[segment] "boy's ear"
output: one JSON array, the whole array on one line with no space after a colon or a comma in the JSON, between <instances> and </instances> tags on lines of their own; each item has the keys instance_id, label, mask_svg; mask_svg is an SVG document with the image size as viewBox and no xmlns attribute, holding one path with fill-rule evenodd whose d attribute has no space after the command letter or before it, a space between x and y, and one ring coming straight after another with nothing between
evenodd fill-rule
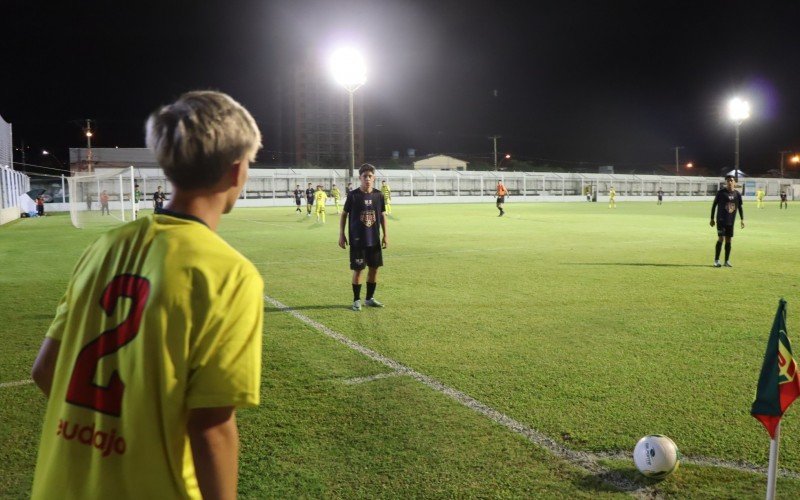
<instances>
[{"instance_id":1,"label":"boy's ear","mask_svg":"<svg viewBox=\"0 0 800 500\"><path fill-rule=\"evenodd\" d=\"M230 170L229 177L232 186L238 187L244 183L246 179L242 174L242 161L238 161L233 163Z\"/></svg>"}]
</instances>

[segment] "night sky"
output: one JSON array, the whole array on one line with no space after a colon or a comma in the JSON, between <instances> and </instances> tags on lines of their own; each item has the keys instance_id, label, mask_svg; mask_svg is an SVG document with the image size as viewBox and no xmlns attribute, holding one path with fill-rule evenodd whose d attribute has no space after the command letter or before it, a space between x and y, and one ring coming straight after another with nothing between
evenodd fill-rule
<instances>
[{"instance_id":1,"label":"night sky","mask_svg":"<svg viewBox=\"0 0 800 500\"><path fill-rule=\"evenodd\" d=\"M265 135L263 160L277 150L276 82L296 61L311 54L324 55L342 43L362 47L368 66L368 81L364 88L368 161L388 157L393 150L490 157L490 135L501 135L499 150L518 158L577 168L611 164L648 174L654 165L674 165L674 146L681 146L681 164L690 161L711 175L733 167L734 126L726 117L726 101L737 94L750 101L754 115L741 126L742 170L752 175L778 168L779 150L800 150L800 1L559 1L537 2L401 1L215 1L103 2L57 2L6 0L3 4L0 71L0 116L14 124L15 147L26 141L28 163L50 163L38 153L50 148L65 162L68 148L85 146L82 128L86 117L95 120L94 147L143 147L142 123L150 111L190 89L211 88L227 92L251 110Z\"/></svg>"}]
</instances>

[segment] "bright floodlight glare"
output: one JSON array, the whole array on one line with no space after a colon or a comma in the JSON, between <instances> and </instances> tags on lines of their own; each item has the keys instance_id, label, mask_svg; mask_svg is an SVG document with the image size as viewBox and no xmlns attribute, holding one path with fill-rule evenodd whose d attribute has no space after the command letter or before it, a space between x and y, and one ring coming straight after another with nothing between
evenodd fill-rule
<instances>
[{"instance_id":1,"label":"bright floodlight glare","mask_svg":"<svg viewBox=\"0 0 800 500\"><path fill-rule=\"evenodd\" d=\"M360 54L355 50L351 48L343 48L334 52L331 58L331 67L334 78L338 83L346 87L357 87L363 85L366 81L366 69L364 61Z\"/></svg>"},{"instance_id":2,"label":"bright floodlight glare","mask_svg":"<svg viewBox=\"0 0 800 500\"><path fill-rule=\"evenodd\" d=\"M93 135L91 131L87 131L86 133L86 137L92 137Z\"/></svg>"},{"instance_id":3,"label":"bright floodlight glare","mask_svg":"<svg viewBox=\"0 0 800 500\"><path fill-rule=\"evenodd\" d=\"M506 154L505 157L505 159L510 159L511 157L511 155L510 154Z\"/></svg>"},{"instance_id":4,"label":"bright floodlight glare","mask_svg":"<svg viewBox=\"0 0 800 500\"><path fill-rule=\"evenodd\" d=\"M796 163L800 162L800 156L796 155L792 157L791 160L792 163Z\"/></svg>"},{"instance_id":5,"label":"bright floodlight glare","mask_svg":"<svg viewBox=\"0 0 800 500\"><path fill-rule=\"evenodd\" d=\"M740 122L750 117L750 106L748 102L737 97L730 100L728 104L728 108L729 114L730 119L734 121Z\"/></svg>"},{"instance_id":6,"label":"bright floodlight glare","mask_svg":"<svg viewBox=\"0 0 800 500\"><path fill-rule=\"evenodd\" d=\"M49 151L46 150L42 150L42 155L48 155L50 154Z\"/></svg>"}]
</instances>

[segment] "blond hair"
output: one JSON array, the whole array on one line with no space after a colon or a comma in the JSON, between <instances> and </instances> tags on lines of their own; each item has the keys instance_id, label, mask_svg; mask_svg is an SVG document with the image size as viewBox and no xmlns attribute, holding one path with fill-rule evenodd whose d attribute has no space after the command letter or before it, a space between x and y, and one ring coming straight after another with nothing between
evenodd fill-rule
<instances>
[{"instance_id":1,"label":"blond hair","mask_svg":"<svg viewBox=\"0 0 800 500\"><path fill-rule=\"evenodd\" d=\"M207 188L217 183L232 164L246 158L253 161L257 152L261 147L261 134L251 114L240 104L224 93L213 91L193 91L184 94L174 103L160 108L152 113L146 123L146 145L155 153L156 159L170 181L178 187L186 189Z\"/></svg>"}]
</instances>

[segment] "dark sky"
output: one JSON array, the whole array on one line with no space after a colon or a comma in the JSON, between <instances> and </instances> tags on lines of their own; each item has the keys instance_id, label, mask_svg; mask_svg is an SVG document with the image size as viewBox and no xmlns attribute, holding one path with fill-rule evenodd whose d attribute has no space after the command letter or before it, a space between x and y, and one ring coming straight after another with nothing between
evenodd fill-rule
<instances>
[{"instance_id":1,"label":"dark sky","mask_svg":"<svg viewBox=\"0 0 800 500\"><path fill-rule=\"evenodd\" d=\"M297 58L309 53L324 54L343 42L363 47L368 66L368 83L360 90L366 102L367 155L387 156L392 149L488 156L492 150L488 135L499 134L501 150L521 159L550 159L566 165L599 164L642 166L674 163L674 146L683 146L680 162L691 161L715 173L733 164L734 126L724 117L727 99L738 94L750 100L754 115L742 125L742 170L752 174L778 167L778 150L800 150L800 23L800 2L563 0L543 2L395 1L247 1L71 2L4 0L1 38L0 115L13 123L16 146L24 139L30 146L28 160L37 164L41 148L54 149L64 161L68 147L84 146L83 119L96 120L95 146L143 146L142 122L150 111L192 88L215 88L229 93L252 111L265 134L265 149L276 150L275 82Z\"/></svg>"}]
</instances>

